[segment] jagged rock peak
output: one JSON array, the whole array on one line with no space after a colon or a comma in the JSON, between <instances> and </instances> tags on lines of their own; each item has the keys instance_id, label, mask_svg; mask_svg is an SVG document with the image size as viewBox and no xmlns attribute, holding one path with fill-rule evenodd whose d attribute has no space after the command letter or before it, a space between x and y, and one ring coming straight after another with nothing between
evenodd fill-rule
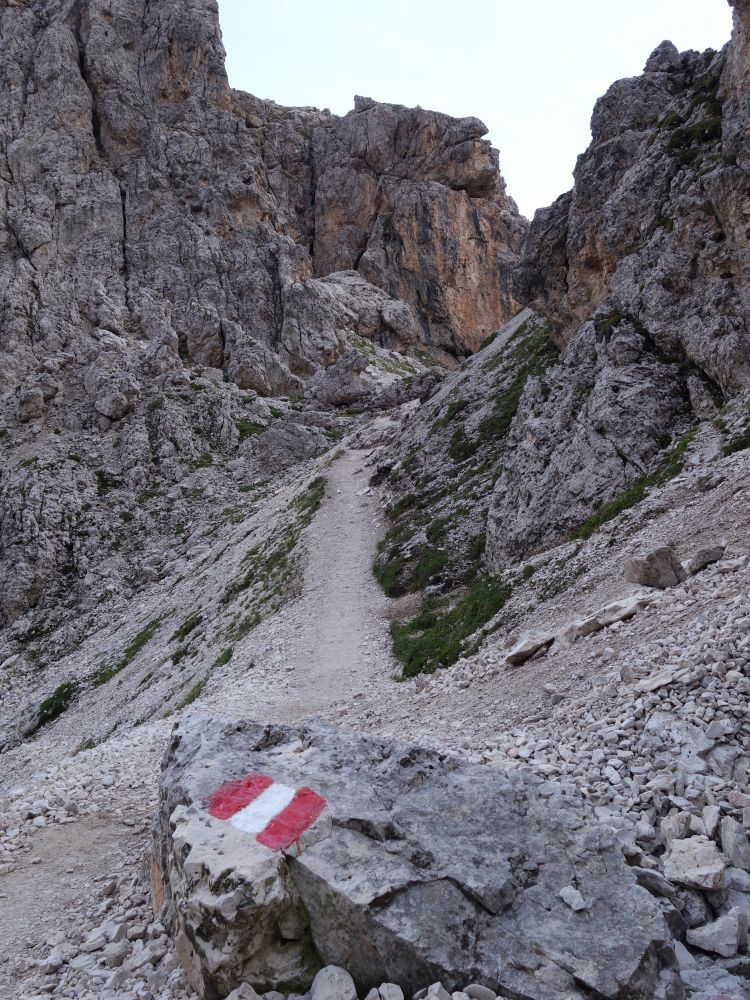
<instances>
[{"instance_id":1,"label":"jagged rock peak","mask_svg":"<svg viewBox=\"0 0 750 1000\"><path fill-rule=\"evenodd\" d=\"M646 63L644 73L667 72L675 71L679 69L681 64L680 54L676 46L670 40L665 40L654 49Z\"/></svg>"}]
</instances>

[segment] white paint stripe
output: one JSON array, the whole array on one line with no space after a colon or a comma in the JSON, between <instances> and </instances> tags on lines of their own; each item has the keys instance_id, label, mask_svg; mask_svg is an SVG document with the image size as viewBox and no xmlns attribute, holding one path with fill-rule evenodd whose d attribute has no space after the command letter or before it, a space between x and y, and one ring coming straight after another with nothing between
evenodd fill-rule
<instances>
[{"instance_id":1,"label":"white paint stripe","mask_svg":"<svg viewBox=\"0 0 750 1000\"><path fill-rule=\"evenodd\" d=\"M260 833L275 816L285 808L293 800L296 790L280 783L274 783L266 789L253 801L230 818L230 823L241 831L248 833Z\"/></svg>"}]
</instances>

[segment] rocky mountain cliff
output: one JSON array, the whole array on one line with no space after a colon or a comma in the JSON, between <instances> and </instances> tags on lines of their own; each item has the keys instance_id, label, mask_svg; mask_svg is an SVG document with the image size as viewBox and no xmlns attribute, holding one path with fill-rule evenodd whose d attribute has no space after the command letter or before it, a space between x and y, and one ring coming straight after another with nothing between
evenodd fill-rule
<instances>
[{"instance_id":1,"label":"rocky mountain cliff","mask_svg":"<svg viewBox=\"0 0 750 1000\"><path fill-rule=\"evenodd\" d=\"M577 162L574 189L534 216L515 283L518 297L548 319L555 343L562 349L561 365L528 386L508 439L507 456L493 496L488 535L490 564L498 568L506 557L532 551L574 533L596 511L657 471L667 455L700 420L716 417L724 400L750 390L750 230L747 77L750 67L747 38L750 10L745 2L736 2L733 40L723 52L680 53L666 41L649 58L642 77L616 82L597 103L592 118L593 143Z\"/></svg>"},{"instance_id":2,"label":"rocky mountain cliff","mask_svg":"<svg viewBox=\"0 0 750 1000\"><path fill-rule=\"evenodd\" d=\"M232 90L227 83L216 0L190 4L120 0L39 0L0 6L0 268L1 432L9 449L0 487L0 592L6 621L59 589L90 592L101 559L112 553L111 522L124 517L116 532L141 537L156 526L130 528L136 498L182 479L193 461L254 458L256 442L241 442L264 430L270 413L253 395L303 397L306 379L331 365L361 340L453 364L514 313L510 274L526 228L506 190L481 122L359 99L344 119L313 109L285 109ZM271 464L320 452L331 419L308 417L286 429L286 447L274 449ZM115 581L132 574L110 564L103 576Z\"/></svg>"},{"instance_id":3,"label":"rocky mountain cliff","mask_svg":"<svg viewBox=\"0 0 750 1000\"><path fill-rule=\"evenodd\" d=\"M463 606L470 634L502 607L523 561L588 536L684 470L712 457L745 447L750 439L750 295L748 110L748 5L736 3L733 39L723 52L683 53L665 41L651 54L642 77L616 82L597 103L592 116L592 143L577 163L574 189L534 216L515 275L515 295L529 307L457 369L405 423L404 431L384 453L375 481L386 486L392 523L376 561L376 573L390 596L426 590L441 609L448 599L455 640L457 610ZM456 660L463 646L452 640L405 664L414 671ZM466 606L466 586L484 607L481 616ZM484 594L485 576L506 581Z\"/></svg>"}]
</instances>

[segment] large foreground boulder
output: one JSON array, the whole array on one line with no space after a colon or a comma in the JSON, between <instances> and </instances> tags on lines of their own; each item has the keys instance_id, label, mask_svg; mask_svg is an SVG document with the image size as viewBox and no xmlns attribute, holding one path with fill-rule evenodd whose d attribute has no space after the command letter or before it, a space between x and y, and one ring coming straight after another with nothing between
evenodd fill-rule
<instances>
[{"instance_id":1,"label":"large foreground boulder","mask_svg":"<svg viewBox=\"0 0 750 1000\"><path fill-rule=\"evenodd\" d=\"M473 980L518 1000L581 1000L585 997L637 1000L681 996L671 991L672 939L657 904L625 864L612 830L598 823L581 797L563 785L514 772L507 774L407 745L360 737L317 724L292 727L189 717L176 724L164 766L154 852L154 897L173 934L190 982L203 997L224 997L243 980L262 990L306 990L320 966L331 963L349 969L361 994L385 981L398 983L407 995L439 979L451 990Z\"/></svg>"}]
</instances>

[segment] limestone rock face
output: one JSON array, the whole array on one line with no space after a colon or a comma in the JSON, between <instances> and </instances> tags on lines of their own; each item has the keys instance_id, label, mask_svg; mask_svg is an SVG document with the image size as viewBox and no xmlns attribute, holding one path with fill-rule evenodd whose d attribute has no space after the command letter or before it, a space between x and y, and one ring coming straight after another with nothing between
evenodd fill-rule
<instances>
[{"instance_id":1,"label":"limestone rock face","mask_svg":"<svg viewBox=\"0 0 750 1000\"><path fill-rule=\"evenodd\" d=\"M641 77L617 81L596 104L592 119L593 142L577 162L574 189L534 216L514 284L518 298L548 319L551 336L562 352L560 365L543 380L529 385L520 403L493 498L487 548L492 566L573 535L591 515L661 469L692 424L713 415L725 399L750 388L750 245L748 241L748 129L750 125L748 28L750 16L746 3L737 3L733 37L724 52L678 53L671 43L660 44Z\"/></svg>"},{"instance_id":2,"label":"limestone rock face","mask_svg":"<svg viewBox=\"0 0 750 1000\"><path fill-rule=\"evenodd\" d=\"M481 122L365 102L343 120L312 108L286 109L228 87L216 0L32 0L0 6L0 428L11 448L0 485L0 618L14 619L65 580L67 592L87 575L89 554L107 553L111 543L86 494L95 470L134 500L146 488L179 480L189 462L237 451L236 405L250 394L302 397L305 381L346 354L355 335L401 352L425 349L452 363L513 313L510 272L527 225L505 193L495 153L484 140ZM177 418L157 419L173 379L181 384L192 367L219 373L209 394L197 390Z\"/></svg>"},{"instance_id":3,"label":"limestone rock face","mask_svg":"<svg viewBox=\"0 0 750 1000\"><path fill-rule=\"evenodd\" d=\"M464 355L502 325L517 310L510 291L511 269L526 228L512 200L506 195L496 152L484 138L486 127L475 118L456 120L445 115L357 98L354 111L315 132L313 143L316 181L314 263L317 274L355 268L364 278L410 304L423 319L426 340L449 356Z\"/></svg>"},{"instance_id":4,"label":"limestone rock face","mask_svg":"<svg viewBox=\"0 0 750 1000\"><path fill-rule=\"evenodd\" d=\"M670 980L671 938L657 905L626 866L613 832L598 824L585 803L562 785L465 764L413 747L354 736L315 724L298 728L195 718L176 725L162 775L160 816L155 836L157 901L162 898L192 984L205 996L224 995L244 978L260 991L276 987L307 988L319 965L338 965L350 971L362 995L385 980L399 984L407 995L438 980L454 990L469 977L505 994L536 1000L568 1000L591 995L632 1000L660 996ZM251 775L262 775L292 789L309 788L325 800L325 807L296 844L274 851L259 842L267 833L246 832L206 811L215 789ZM577 913L559 894L573 885L587 904Z\"/></svg>"}]
</instances>

